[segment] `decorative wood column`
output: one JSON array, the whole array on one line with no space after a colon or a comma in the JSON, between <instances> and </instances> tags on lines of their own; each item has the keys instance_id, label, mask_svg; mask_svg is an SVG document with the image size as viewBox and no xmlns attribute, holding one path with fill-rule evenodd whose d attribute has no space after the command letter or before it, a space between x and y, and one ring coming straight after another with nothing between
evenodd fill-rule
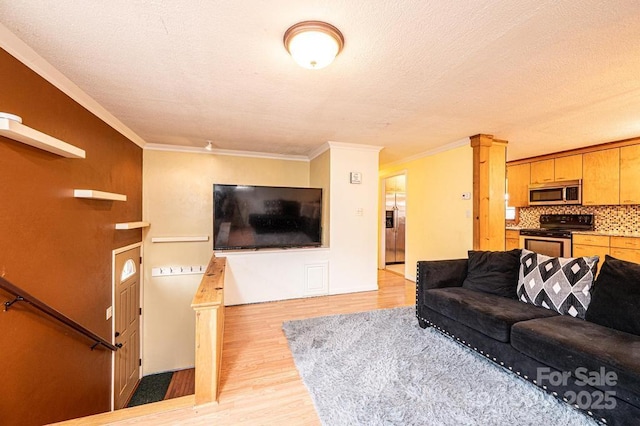
<instances>
[{"instance_id":1,"label":"decorative wood column","mask_svg":"<svg viewBox=\"0 0 640 426\"><path fill-rule=\"evenodd\" d=\"M470 138L473 151L473 250L483 250L500 251L505 249L505 215L506 171L506 151L507 141L494 139L492 135L478 134Z\"/></svg>"},{"instance_id":2,"label":"decorative wood column","mask_svg":"<svg viewBox=\"0 0 640 426\"><path fill-rule=\"evenodd\" d=\"M226 263L226 258L222 257L217 258L213 255L192 302L196 317L195 381L195 407L218 402L224 329L224 279Z\"/></svg>"}]
</instances>

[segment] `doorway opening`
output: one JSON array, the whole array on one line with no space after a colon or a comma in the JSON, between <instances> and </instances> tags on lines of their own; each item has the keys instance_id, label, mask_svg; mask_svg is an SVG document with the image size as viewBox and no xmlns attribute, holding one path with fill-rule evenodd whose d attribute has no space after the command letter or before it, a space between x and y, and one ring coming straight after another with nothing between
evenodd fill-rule
<instances>
[{"instance_id":1,"label":"doorway opening","mask_svg":"<svg viewBox=\"0 0 640 426\"><path fill-rule=\"evenodd\" d=\"M388 177L384 179L384 231L383 235L384 257L384 265L385 269L399 274L405 277L406 229L406 173Z\"/></svg>"}]
</instances>

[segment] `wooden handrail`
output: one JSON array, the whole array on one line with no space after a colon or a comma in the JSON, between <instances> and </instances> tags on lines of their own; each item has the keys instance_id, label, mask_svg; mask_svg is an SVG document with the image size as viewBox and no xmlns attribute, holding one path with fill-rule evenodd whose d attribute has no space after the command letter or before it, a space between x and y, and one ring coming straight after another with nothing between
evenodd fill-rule
<instances>
[{"instance_id":1,"label":"wooden handrail","mask_svg":"<svg viewBox=\"0 0 640 426\"><path fill-rule=\"evenodd\" d=\"M97 345L101 345L113 351L117 351L118 347L110 343L101 337L75 321L33 296L27 292L11 283L2 277L0 277L0 288L16 296L15 300L5 302L5 311L7 311L11 305L17 302L24 302L28 303L35 308L76 331L81 334L95 341L95 343L90 349L94 349Z\"/></svg>"},{"instance_id":2,"label":"wooden handrail","mask_svg":"<svg viewBox=\"0 0 640 426\"><path fill-rule=\"evenodd\" d=\"M195 389L195 406L218 402L218 398L221 366L224 325L224 279L226 263L226 258L222 257L218 258L214 255L211 259L192 302L192 306L195 311L196 318Z\"/></svg>"}]
</instances>

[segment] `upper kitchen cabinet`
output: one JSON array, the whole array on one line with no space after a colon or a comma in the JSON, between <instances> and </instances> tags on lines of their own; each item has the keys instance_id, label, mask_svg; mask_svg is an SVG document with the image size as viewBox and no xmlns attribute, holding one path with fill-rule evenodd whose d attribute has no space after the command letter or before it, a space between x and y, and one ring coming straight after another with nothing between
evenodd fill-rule
<instances>
[{"instance_id":1,"label":"upper kitchen cabinet","mask_svg":"<svg viewBox=\"0 0 640 426\"><path fill-rule=\"evenodd\" d=\"M530 163L524 163L522 164L506 166L508 187L508 205L512 207L524 207L528 206L528 189L531 173L531 168Z\"/></svg>"},{"instance_id":2,"label":"upper kitchen cabinet","mask_svg":"<svg viewBox=\"0 0 640 426\"><path fill-rule=\"evenodd\" d=\"M619 204L620 198L620 148L615 148L591 152L583 154L583 205L612 205Z\"/></svg>"},{"instance_id":3,"label":"upper kitchen cabinet","mask_svg":"<svg viewBox=\"0 0 640 426\"><path fill-rule=\"evenodd\" d=\"M567 156L539 161L531 162L531 178L530 183L535 184L546 183L558 181L566 181L582 179L582 171L583 163L582 154L578 154Z\"/></svg>"},{"instance_id":4,"label":"upper kitchen cabinet","mask_svg":"<svg viewBox=\"0 0 640 426\"><path fill-rule=\"evenodd\" d=\"M640 145L633 145L620 148L620 204L640 204Z\"/></svg>"},{"instance_id":5,"label":"upper kitchen cabinet","mask_svg":"<svg viewBox=\"0 0 640 426\"><path fill-rule=\"evenodd\" d=\"M534 184L547 183L555 181L554 174L554 159L548 159L550 160L537 161L530 163L530 183Z\"/></svg>"},{"instance_id":6,"label":"upper kitchen cabinet","mask_svg":"<svg viewBox=\"0 0 640 426\"><path fill-rule=\"evenodd\" d=\"M583 179L583 155L581 154L555 158L554 171L554 181L566 181Z\"/></svg>"}]
</instances>

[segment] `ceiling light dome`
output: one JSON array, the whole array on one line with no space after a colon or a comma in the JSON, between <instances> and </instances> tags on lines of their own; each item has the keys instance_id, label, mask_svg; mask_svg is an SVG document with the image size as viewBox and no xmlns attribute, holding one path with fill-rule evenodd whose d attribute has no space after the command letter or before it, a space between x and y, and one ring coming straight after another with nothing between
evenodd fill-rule
<instances>
[{"instance_id":1,"label":"ceiling light dome","mask_svg":"<svg viewBox=\"0 0 640 426\"><path fill-rule=\"evenodd\" d=\"M304 21L294 25L287 30L284 35L284 45L295 61L301 66L308 69L320 69L329 65L340 52L344 45L344 38L340 31L332 25L321 21Z\"/></svg>"}]
</instances>

